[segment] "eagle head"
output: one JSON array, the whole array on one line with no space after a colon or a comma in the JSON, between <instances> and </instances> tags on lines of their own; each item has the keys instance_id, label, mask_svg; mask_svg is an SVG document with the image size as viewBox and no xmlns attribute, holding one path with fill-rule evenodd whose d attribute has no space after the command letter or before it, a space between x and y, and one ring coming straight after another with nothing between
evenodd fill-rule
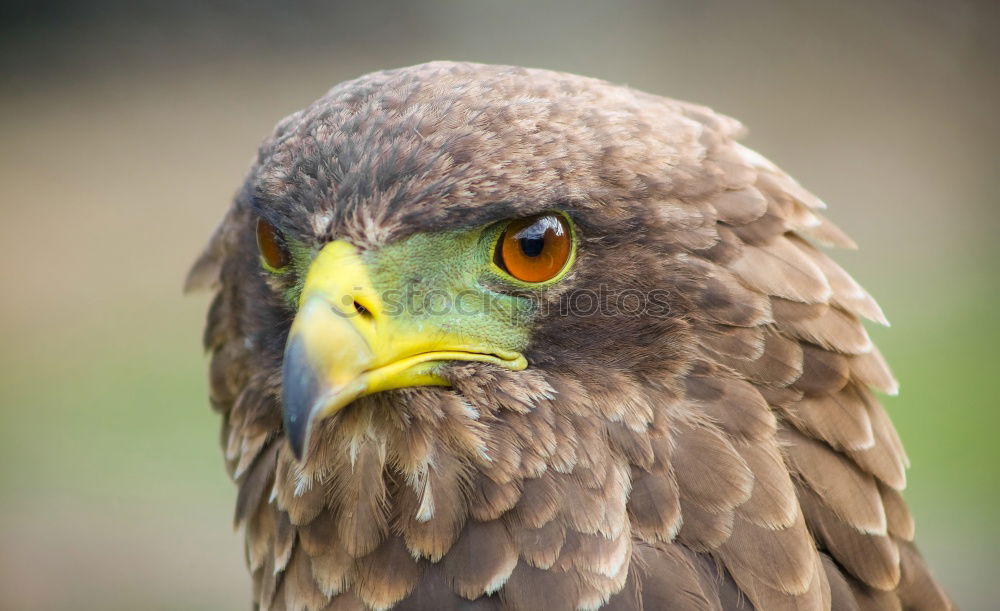
<instances>
[{"instance_id":1,"label":"eagle head","mask_svg":"<svg viewBox=\"0 0 1000 611\"><path fill-rule=\"evenodd\" d=\"M227 465L239 486L236 521L246 528L248 562L261 608L454 609L737 608L823 608L883 595L899 603L918 585L946 604L912 546L912 522L900 497L906 456L872 389L894 392L896 384L859 319L884 320L874 300L816 246L853 244L819 213L822 203L769 161L738 143L741 124L701 107L578 76L510 67L440 62L368 75L336 86L312 105L284 119L260 148L243 186L188 282L217 288L204 341L212 354L211 400L221 413Z\"/></svg>"}]
</instances>

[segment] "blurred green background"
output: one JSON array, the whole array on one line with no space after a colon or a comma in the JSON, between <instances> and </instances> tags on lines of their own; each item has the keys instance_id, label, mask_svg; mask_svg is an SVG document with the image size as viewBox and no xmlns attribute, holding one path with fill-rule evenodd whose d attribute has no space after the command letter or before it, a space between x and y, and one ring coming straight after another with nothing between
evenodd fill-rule
<instances>
[{"instance_id":1,"label":"blurred green background","mask_svg":"<svg viewBox=\"0 0 1000 611\"><path fill-rule=\"evenodd\" d=\"M858 241L862 250L834 255L880 300L894 327L872 331L902 382L902 395L886 401L912 458L908 496L918 522L918 538L933 568L965 609L997 608L1000 531L997 526L1000 402L997 397L1000 290L998 181L1000 23L995 3L843 2L837 4L684 2L422 2L355 3L177 2L142 3L98 1L0 3L0 242L5 259L0 268L0 609L247 609L250 600L240 538L229 526L235 491L224 473L218 443L218 420L208 407L199 339L207 296L182 297L182 276L224 211L258 144L278 119L310 102L336 82L370 71L436 59L510 63L578 72L705 104L742 119L751 129L748 143L781 165L830 204L829 215Z\"/></svg>"}]
</instances>

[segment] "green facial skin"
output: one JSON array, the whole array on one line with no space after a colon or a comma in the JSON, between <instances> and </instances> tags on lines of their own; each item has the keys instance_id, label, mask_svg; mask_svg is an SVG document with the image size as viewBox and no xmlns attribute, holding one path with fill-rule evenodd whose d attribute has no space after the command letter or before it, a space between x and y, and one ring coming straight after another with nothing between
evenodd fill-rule
<instances>
[{"instance_id":1,"label":"green facial skin","mask_svg":"<svg viewBox=\"0 0 1000 611\"><path fill-rule=\"evenodd\" d=\"M315 420L326 418L363 396L389 390L419 386L450 386L450 381L441 369L448 363L464 361L487 362L516 372L529 366L524 353L537 307L533 296L559 281L573 263L574 248L560 272L546 282L532 284L517 280L498 266L493 257L507 223L480 228L417 234L378 249L361 251L345 240L332 241L313 254L298 244L290 245L288 269L270 271L283 275L295 270L298 282L286 295L297 312L288 334L282 366L284 424L295 455L302 458Z\"/></svg>"},{"instance_id":2,"label":"green facial skin","mask_svg":"<svg viewBox=\"0 0 1000 611\"><path fill-rule=\"evenodd\" d=\"M508 223L503 222L477 228L416 234L374 250L364 251L361 255L374 288L382 300L385 314L432 333L436 329L466 336L471 340L506 351L521 352L528 345L530 328L537 306L531 295L559 282L572 266L575 258L575 235L570 223L572 246L566 265L553 279L540 283L526 283L511 276L493 261L496 245ZM287 268L276 271L265 266L271 273L284 274L294 270L298 282L285 293L290 303L297 304L302 290L302 282L317 252L289 239L288 245L292 261Z\"/></svg>"}]
</instances>

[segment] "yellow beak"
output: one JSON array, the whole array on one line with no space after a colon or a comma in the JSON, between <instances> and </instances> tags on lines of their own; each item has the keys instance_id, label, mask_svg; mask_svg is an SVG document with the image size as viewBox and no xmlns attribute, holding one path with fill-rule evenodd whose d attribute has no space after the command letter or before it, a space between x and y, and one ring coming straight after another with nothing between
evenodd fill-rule
<instances>
[{"instance_id":1,"label":"yellow beak","mask_svg":"<svg viewBox=\"0 0 1000 611\"><path fill-rule=\"evenodd\" d=\"M314 422L332 415L359 397L383 391L416 386L445 386L450 384L436 372L442 363L449 361L476 361L489 362L513 370L524 369L528 364L520 353L496 349L463 335L459 325L452 324L446 329L417 313L407 311L398 304L390 310L371 280L364 262L355 247L343 240L327 244L313 262L307 274L298 310L287 339L282 370L284 426L296 458L301 458L308 443Z\"/></svg>"}]
</instances>

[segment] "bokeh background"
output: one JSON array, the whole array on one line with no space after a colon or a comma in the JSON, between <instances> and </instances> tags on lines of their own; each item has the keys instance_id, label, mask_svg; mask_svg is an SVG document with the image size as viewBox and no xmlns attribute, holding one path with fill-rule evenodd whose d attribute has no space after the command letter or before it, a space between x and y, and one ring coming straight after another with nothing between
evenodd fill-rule
<instances>
[{"instance_id":1,"label":"bokeh background","mask_svg":"<svg viewBox=\"0 0 1000 611\"><path fill-rule=\"evenodd\" d=\"M441 58L508 63L578 72L705 104L739 118L750 127L749 144L775 160L830 204L829 215L857 240L862 249L835 255L880 300L894 327L872 331L902 382L901 396L885 400L913 459L907 495L918 521L918 537L931 565L965 609L993 609L1000 598L998 525L1000 285L998 181L1000 23L995 3L951 2L549 2L265 2L257 0L0 2L0 331L0 609L247 609L250 601L240 537L230 529L235 492L225 475L218 446L218 420L209 408L199 338L207 295L181 296L182 276L227 206L259 142L279 118L307 104L334 83L373 70Z\"/></svg>"}]
</instances>

